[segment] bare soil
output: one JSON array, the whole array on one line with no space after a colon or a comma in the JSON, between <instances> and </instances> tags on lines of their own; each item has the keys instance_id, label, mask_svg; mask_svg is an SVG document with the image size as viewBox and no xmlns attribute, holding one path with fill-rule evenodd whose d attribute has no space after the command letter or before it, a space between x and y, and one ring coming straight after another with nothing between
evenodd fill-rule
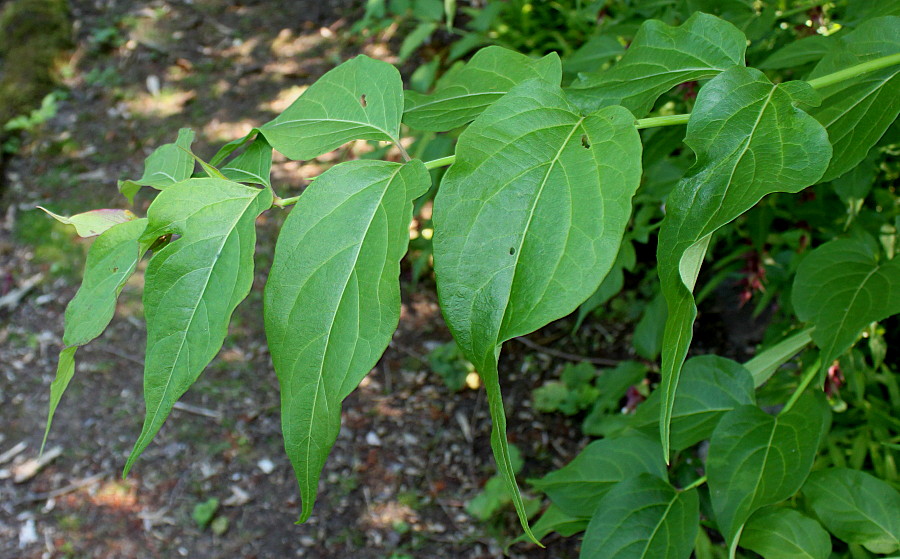
<instances>
[{"instance_id":1,"label":"bare soil","mask_svg":"<svg viewBox=\"0 0 900 559\"><path fill-rule=\"evenodd\" d=\"M61 338L65 305L76 292L87 243L33 209L38 203L63 213L126 205L116 189L116 179L139 176L143 159L157 145L174 140L178 127L190 127L199 133L195 151L208 157L217 146L268 120L325 71L360 52L394 62L398 35L391 29L366 39L349 30L361 12L358 3L333 0L263 2L72 0L76 47L65 75L67 95L54 118L25 136L23 146L7 161L0 204L0 456L0 558L282 558L502 558L502 546L520 532L509 508L487 524L473 519L464 508L495 470L489 447L490 421L481 389L450 393L424 359L430 348L449 339L428 280L411 289L406 271L401 325L382 361L344 405L343 429L325 470L314 515L305 525L294 525L300 509L297 485L282 447L277 386L261 326L261 293L282 214L261 218L256 288L238 310L224 347L125 480L120 471L142 424L142 362L145 332L142 320L140 271L122 293L116 318L103 336L78 352L78 371L57 413L46 449L54 459L20 482L15 479L38 455ZM503 362L504 393L509 403L510 437L527 458L522 480L565 464L586 443L575 423L560 416L544 416L530 409L530 392L542 379L557 374L563 361L511 341ZM329 161L322 163L275 162L274 177L282 196L294 194ZM577 557L576 543L550 537L545 550L521 544L511 548L511 557ZM570 352L594 352L601 332L589 324L564 349ZM212 526L202 526L191 516L197 506L212 499L220 501ZM531 338L536 343L552 346L572 328L567 324L553 325ZM142 192L134 209L142 215L152 196Z\"/></svg>"}]
</instances>

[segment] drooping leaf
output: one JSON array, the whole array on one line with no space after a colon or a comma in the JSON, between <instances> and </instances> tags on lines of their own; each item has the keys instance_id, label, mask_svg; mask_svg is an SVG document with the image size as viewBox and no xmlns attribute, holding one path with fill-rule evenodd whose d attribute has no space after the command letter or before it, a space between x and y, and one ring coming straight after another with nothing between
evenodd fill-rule
<instances>
[{"instance_id":1,"label":"drooping leaf","mask_svg":"<svg viewBox=\"0 0 900 559\"><path fill-rule=\"evenodd\" d=\"M724 414L740 406L755 404L755 396L752 376L742 365L725 358L712 355L693 357L685 363L675 400L671 421L671 446L679 451L710 437L719 421ZM656 428L659 417L660 391L656 390L637 410L632 425L639 429Z\"/></svg>"},{"instance_id":2,"label":"drooping leaf","mask_svg":"<svg viewBox=\"0 0 900 559\"><path fill-rule=\"evenodd\" d=\"M35 206L58 221L65 224L74 226L78 235L83 238L97 236L118 224L137 219L137 216L129 210L111 209L102 209L94 210L74 215L70 217L63 216L52 212L41 206Z\"/></svg>"},{"instance_id":3,"label":"drooping leaf","mask_svg":"<svg viewBox=\"0 0 900 559\"><path fill-rule=\"evenodd\" d=\"M827 559L831 556L832 547L829 535L818 522L793 509L778 507L766 507L753 514L746 524L740 538L740 546L759 554L765 559Z\"/></svg>"},{"instance_id":4,"label":"drooping leaf","mask_svg":"<svg viewBox=\"0 0 900 559\"><path fill-rule=\"evenodd\" d=\"M712 435L708 452L707 473L712 503L718 526L729 546L739 537L746 521L757 509L783 501L798 491L809 473L820 442L828 428L829 410L821 394L807 393L788 412L772 417L755 406L741 406L724 415Z\"/></svg>"},{"instance_id":5,"label":"drooping leaf","mask_svg":"<svg viewBox=\"0 0 900 559\"><path fill-rule=\"evenodd\" d=\"M887 483L864 472L843 468L832 468L813 472L809 477L802 491L813 511L830 532L845 542L862 545L874 553L884 554L893 553L900 549L900 493Z\"/></svg>"},{"instance_id":6,"label":"drooping leaf","mask_svg":"<svg viewBox=\"0 0 900 559\"><path fill-rule=\"evenodd\" d=\"M827 166L832 151L824 127L792 104L797 101L814 100L814 92L803 82L788 82L774 86L758 69L732 68L714 78L701 89L689 122L685 142L696 153L697 161L668 197L665 217L659 235L658 257L661 285L669 310L663 342L661 396L662 400L661 430L664 446L668 446L668 429L681 367L690 344L696 311L692 292L708 242L713 232L748 210L767 194L774 192L795 192L817 182Z\"/></svg>"},{"instance_id":7,"label":"drooping leaf","mask_svg":"<svg viewBox=\"0 0 900 559\"><path fill-rule=\"evenodd\" d=\"M555 532L565 537L571 536L579 532L584 531L589 521L589 517L569 515L552 503L534 524L532 528L534 534L537 539L542 539L552 532ZM516 541L525 541L525 537L520 537Z\"/></svg>"},{"instance_id":8,"label":"drooping leaf","mask_svg":"<svg viewBox=\"0 0 900 559\"><path fill-rule=\"evenodd\" d=\"M593 311L604 304L621 291L624 285L624 269L631 269L635 266L636 255L633 244L625 238L621 244L614 265L594 293L583 303L579 306L577 319L572 331L577 331L587 316Z\"/></svg>"},{"instance_id":9,"label":"drooping leaf","mask_svg":"<svg viewBox=\"0 0 900 559\"><path fill-rule=\"evenodd\" d=\"M567 514L578 517L592 516L604 495L617 483L643 472L659 478L665 478L666 474L659 442L640 433L625 436L594 441L587 446L568 464L562 468L551 472L542 478L528 481L537 489L546 493L553 503Z\"/></svg>"},{"instance_id":10,"label":"drooping leaf","mask_svg":"<svg viewBox=\"0 0 900 559\"><path fill-rule=\"evenodd\" d=\"M820 106L810 110L810 114L826 127L835 155L821 180L828 181L840 176L859 164L900 113L900 63L880 70L866 73L821 89L823 100ZM818 78L872 59L900 53L900 17L890 16L866 21L854 30L839 38L839 43L829 55L822 59L812 72L809 78Z\"/></svg>"},{"instance_id":11,"label":"drooping leaf","mask_svg":"<svg viewBox=\"0 0 900 559\"><path fill-rule=\"evenodd\" d=\"M51 385L48 417L43 441L46 442L55 411L75 371L74 357L78 347L86 344L101 334L114 316L117 298L125 283L132 274L147 247L139 241L147 226L147 219L136 219L113 226L98 237L88 251L82 284L75 296L66 308L63 341L66 347L60 354L56 376Z\"/></svg>"},{"instance_id":12,"label":"drooping leaf","mask_svg":"<svg viewBox=\"0 0 900 559\"><path fill-rule=\"evenodd\" d=\"M260 135L239 155L221 168L221 172L227 179L237 182L262 185L267 187L271 186L270 178L272 159L272 149L266 141L264 137Z\"/></svg>"},{"instance_id":13,"label":"drooping leaf","mask_svg":"<svg viewBox=\"0 0 900 559\"><path fill-rule=\"evenodd\" d=\"M561 79L561 66L559 57L554 53L539 59L533 59L525 55L497 46L490 46L480 50L464 65L456 67L439 80L435 90L429 95L405 91L405 109L402 122L414 129L429 131L446 131L463 125L472 120L516 85L530 79L540 79L558 85Z\"/></svg>"},{"instance_id":14,"label":"drooping leaf","mask_svg":"<svg viewBox=\"0 0 900 559\"><path fill-rule=\"evenodd\" d=\"M381 161L358 160L339 164L322 174L305 192L289 215L279 235L273 263L265 291L265 329L281 392L282 425L286 451L293 465L303 500L302 520L309 518L315 501L319 476L340 429L341 404L382 356L400 319L399 262L407 250L413 200L428 190L431 181L423 164L417 160L405 165Z\"/></svg>"},{"instance_id":15,"label":"drooping leaf","mask_svg":"<svg viewBox=\"0 0 900 559\"><path fill-rule=\"evenodd\" d=\"M699 527L699 502L697 490L678 491L661 478L644 473L631 476L612 487L599 504L586 529L580 555L580 559L687 559L691 554Z\"/></svg>"},{"instance_id":16,"label":"drooping leaf","mask_svg":"<svg viewBox=\"0 0 900 559\"><path fill-rule=\"evenodd\" d=\"M658 20L650 20L643 23L632 43L620 61L610 69L587 73L571 84L567 91L576 105L589 112L604 106L623 105L640 118L649 113L659 96L678 84L712 77L733 66L743 66L746 41L744 34L730 22L697 11L682 26L672 27Z\"/></svg>"},{"instance_id":17,"label":"drooping leaf","mask_svg":"<svg viewBox=\"0 0 900 559\"><path fill-rule=\"evenodd\" d=\"M837 37L827 37L820 35L813 35L790 43L768 56L758 67L765 70L791 68L796 68L803 65L818 61L833 51L837 46Z\"/></svg>"},{"instance_id":18,"label":"drooping leaf","mask_svg":"<svg viewBox=\"0 0 900 559\"><path fill-rule=\"evenodd\" d=\"M653 361L657 359L661 351L663 334L668 311L666 305L665 299L660 292L646 306L634 330L633 343L636 353L640 356Z\"/></svg>"},{"instance_id":19,"label":"drooping leaf","mask_svg":"<svg viewBox=\"0 0 900 559\"><path fill-rule=\"evenodd\" d=\"M146 270L143 302L147 326L147 339L144 376L145 422L125 467L127 472L161 427L176 401L186 392L221 348L233 310L249 293L253 279L255 242L255 220L260 213L271 206L272 196L268 189L258 189L219 179L197 178L184 181L164 190L147 209L149 222L143 239L152 240L169 233L181 236L154 254Z\"/></svg>"},{"instance_id":20,"label":"drooping leaf","mask_svg":"<svg viewBox=\"0 0 900 559\"><path fill-rule=\"evenodd\" d=\"M138 180L131 180L119 181L118 187L120 192L132 203L135 195L141 187L146 186L161 190L171 185L182 181L190 177L194 168L194 161L189 151L195 135L191 129L183 128L179 130L176 142L162 145L155 150L145 159L143 175Z\"/></svg>"},{"instance_id":21,"label":"drooping leaf","mask_svg":"<svg viewBox=\"0 0 900 559\"><path fill-rule=\"evenodd\" d=\"M434 203L434 252L436 279L443 314L460 348L485 381L492 419L492 446L500 470L509 485L524 528L527 523L514 477L509 467L503 407L497 365L500 345L506 340L523 335L571 312L595 290L615 260L640 176L640 143L632 115L620 107L608 107L587 116L580 116L557 85L533 79L514 88L464 131L456 148L457 159L445 176Z\"/></svg>"},{"instance_id":22,"label":"drooping leaf","mask_svg":"<svg viewBox=\"0 0 900 559\"><path fill-rule=\"evenodd\" d=\"M398 142L403 106L402 80L396 68L390 64L359 55L326 73L304 92L298 99L276 118L261 127L260 131L272 147L291 159L308 160L354 140L378 140Z\"/></svg>"},{"instance_id":23,"label":"drooping leaf","mask_svg":"<svg viewBox=\"0 0 900 559\"><path fill-rule=\"evenodd\" d=\"M798 318L816 327L811 337L822 351L821 355L823 366L827 367L850 347L864 328L872 322L881 320L900 312L900 260L894 259L879 264L877 247L858 239L839 239L824 244L817 248L803 260L797 270L792 291L792 300Z\"/></svg>"}]
</instances>

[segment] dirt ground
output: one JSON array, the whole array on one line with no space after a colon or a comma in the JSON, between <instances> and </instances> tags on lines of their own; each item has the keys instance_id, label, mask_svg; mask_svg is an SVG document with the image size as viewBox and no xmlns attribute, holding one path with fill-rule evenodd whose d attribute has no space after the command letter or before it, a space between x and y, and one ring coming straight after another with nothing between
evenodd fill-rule
<instances>
[{"instance_id":1,"label":"dirt ground","mask_svg":"<svg viewBox=\"0 0 900 559\"><path fill-rule=\"evenodd\" d=\"M255 290L239 308L223 349L124 481L120 472L142 422L141 374L145 331L141 317L140 271L123 291L116 318L103 336L78 352L78 371L57 412L45 455L52 459L31 474L25 470L37 459L62 331L64 307L75 293L88 244L33 209L38 203L64 214L100 207L125 207L115 180L139 176L143 159L157 145L173 140L179 126L197 130L196 152L209 157L215 147L270 119L320 74L359 52L393 62L398 35L391 28L369 39L350 31L360 3L335 0L263 2L72 0L76 48L64 74L67 90L55 117L32 131L6 165L0 211L0 558L420 558L502 558L502 546L519 532L510 509L486 524L471 517L464 508L495 471L489 448L490 421L482 390L448 391L423 357L431 348L449 339L428 281L405 291L400 328L381 363L344 404L343 429L324 472L319 500L310 522L296 526L300 496L280 436L277 385L262 332L261 293L282 215L262 218ZM505 395L509 404L510 438L526 456L522 481L565 464L586 442L574 422L530 410L530 390L557 372L564 361L511 341L503 362ZM294 195L321 166L277 160L272 174L282 196ZM511 557L577 557L577 543L549 537L545 551L525 544L512 547ZM589 324L563 349L589 353L600 329ZM569 323L551 326L531 337L532 342L551 347L572 328ZM213 498L220 502L208 527L191 516ZM143 215L151 197L143 192L134 211Z\"/></svg>"}]
</instances>

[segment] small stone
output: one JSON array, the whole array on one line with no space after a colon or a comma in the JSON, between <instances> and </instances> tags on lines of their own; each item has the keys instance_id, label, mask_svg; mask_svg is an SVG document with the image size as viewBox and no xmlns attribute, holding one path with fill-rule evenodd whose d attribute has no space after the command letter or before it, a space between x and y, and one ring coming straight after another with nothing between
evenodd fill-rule
<instances>
[{"instance_id":1,"label":"small stone","mask_svg":"<svg viewBox=\"0 0 900 559\"><path fill-rule=\"evenodd\" d=\"M275 465L269 458L265 458L257 461L257 466L267 475L272 473L275 469Z\"/></svg>"},{"instance_id":2,"label":"small stone","mask_svg":"<svg viewBox=\"0 0 900 559\"><path fill-rule=\"evenodd\" d=\"M371 446L381 446L382 444L380 437L373 431L370 431L366 436L366 442Z\"/></svg>"}]
</instances>

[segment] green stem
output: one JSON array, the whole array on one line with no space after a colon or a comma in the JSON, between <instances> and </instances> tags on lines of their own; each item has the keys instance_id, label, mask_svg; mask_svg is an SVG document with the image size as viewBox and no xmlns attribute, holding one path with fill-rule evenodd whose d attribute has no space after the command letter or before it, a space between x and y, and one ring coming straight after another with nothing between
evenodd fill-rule
<instances>
[{"instance_id":1,"label":"green stem","mask_svg":"<svg viewBox=\"0 0 900 559\"><path fill-rule=\"evenodd\" d=\"M888 67L896 64L900 64L900 53L898 53L871 60L812 80L808 82L814 89L819 89L833 85L858 76L862 74Z\"/></svg>"},{"instance_id":2,"label":"green stem","mask_svg":"<svg viewBox=\"0 0 900 559\"><path fill-rule=\"evenodd\" d=\"M445 157L426 162L425 163L426 169L430 170L441 167L450 165L455 162L455 155L451 155Z\"/></svg>"},{"instance_id":3,"label":"green stem","mask_svg":"<svg viewBox=\"0 0 900 559\"><path fill-rule=\"evenodd\" d=\"M687 491L693 489L702 485L707 482L707 477L708 476L704 475L693 482L687 486L681 489L681 491Z\"/></svg>"},{"instance_id":4,"label":"green stem","mask_svg":"<svg viewBox=\"0 0 900 559\"><path fill-rule=\"evenodd\" d=\"M799 385L778 415L786 413L790 410L800 397L812 381L819 373L821 367L820 360L817 360L804 375Z\"/></svg>"},{"instance_id":5,"label":"green stem","mask_svg":"<svg viewBox=\"0 0 900 559\"><path fill-rule=\"evenodd\" d=\"M686 124L690 118L690 114L678 114L672 115L655 117L640 119L636 120L636 128L639 129Z\"/></svg>"}]
</instances>

